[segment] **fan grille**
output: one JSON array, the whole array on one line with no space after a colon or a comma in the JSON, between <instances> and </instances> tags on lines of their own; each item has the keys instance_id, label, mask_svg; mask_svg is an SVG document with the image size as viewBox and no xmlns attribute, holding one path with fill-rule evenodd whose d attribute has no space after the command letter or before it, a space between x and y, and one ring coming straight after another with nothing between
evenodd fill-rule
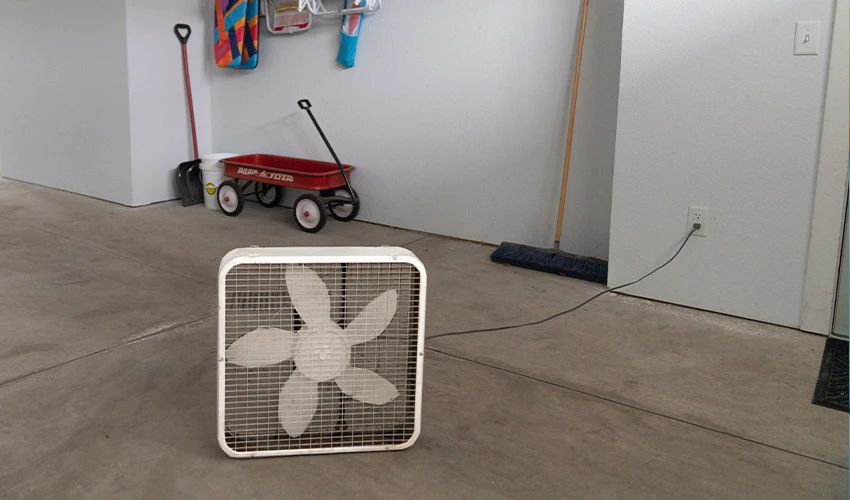
<instances>
[{"instance_id":1,"label":"fan grille","mask_svg":"<svg viewBox=\"0 0 850 500\"><path fill-rule=\"evenodd\" d=\"M337 327L333 335L312 329L311 314L317 314L325 291L307 287L313 296L304 297L303 288L294 305L287 284L287 272L303 265L249 263L236 265L225 275L223 348L228 348L249 332L259 329L277 329L292 333L292 351L302 353L287 357L287 350L273 341L253 343L247 356L260 362L265 361L264 366L245 366L226 360L224 371L224 427L227 446L237 452L263 452L392 446L407 443L414 436L420 301L420 273L413 265L403 262L383 263L305 263L306 267L321 279L329 299L329 322ZM363 387L371 371L397 389L398 395L387 402L365 402L343 392L340 387ZM381 309L385 318L392 317L384 329L379 319L364 312L380 295L395 290L397 299L393 312L388 306ZM282 422L297 413L309 421L302 433L288 432ZM351 335L365 341L349 345L338 341ZM331 372L346 365L360 370L346 371L333 377ZM314 411L310 401L314 396L317 402ZM304 358L306 350L312 358Z\"/></svg>"}]
</instances>

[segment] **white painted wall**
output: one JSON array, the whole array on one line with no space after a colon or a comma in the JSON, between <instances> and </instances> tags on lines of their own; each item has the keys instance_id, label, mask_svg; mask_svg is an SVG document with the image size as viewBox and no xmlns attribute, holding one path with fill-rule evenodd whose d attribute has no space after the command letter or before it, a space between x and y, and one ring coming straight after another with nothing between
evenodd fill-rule
<instances>
[{"instance_id":1,"label":"white painted wall","mask_svg":"<svg viewBox=\"0 0 850 500\"><path fill-rule=\"evenodd\" d=\"M311 31L291 37L261 35L259 69L247 72L214 69L212 91L213 144L217 150L272 153L332 160L305 113L296 107L298 98L310 98L319 121L343 161L359 167L353 180L364 201L360 219L487 242L514 241L537 245L551 245L554 234L580 3L549 0L535 3L534 8L518 8L515 2L397 1L387 1L380 12L364 20L355 68L344 70L336 66L339 21L315 21ZM622 0L615 2L592 2L586 44L566 221L563 249L606 257L613 158L611 151L616 121L616 99Z\"/></svg>"},{"instance_id":2,"label":"white painted wall","mask_svg":"<svg viewBox=\"0 0 850 500\"><path fill-rule=\"evenodd\" d=\"M847 324L847 272L846 259L842 257L846 252L846 242L842 254L842 241L847 241L841 230L847 225L848 135L850 120L848 113L850 106L850 0L836 0L835 19L832 36L832 46L824 106L824 113L816 181L801 319L801 330L828 335L833 329L833 325ZM847 326L840 330L847 336ZM836 280L839 270L843 278ZM833 323L833 312L837 315Z\"/></svg>"},{"instance_id":3,"label":"white painted wall","mask_svg":"<svg viewBox=\"0 0 850 500\"><path fill-rule=\"evenodd\" d=\"M211 152L210 84L209 74L212 57L211 25L206 22L206 14L212 11L212 3L206 0L191 0L176 2L172 0L126 0L126 25L127 55L129 63L129 95L132 171L132 205L141 205L178 197L173 174L178 163L192 159L193 155L187 103L184 87L181 50L179 42L173 33L173 26L178 23L189 24L193 29L188 44L188 50L199 150L201 155Z\"/></svg>"},{"instance_id":4,"label":"white painted wall","mask_svg":"<svg viewBox=\"0 0 850 500\"><path fill-rule=\"evenodd\" d=\"M607 259L609 254L610 223L617 116L623 11L623 0L591 0L589 8L576 114L576 121L561 246L567 252ZM564 111L565 116L569 113L568 102ZM577 0L566 4L579 4Z\"/></svg>"},{"instance_id":5,"label":"white painted wall","mask_svg":"<svg viewBox=\"0 0 850 500\"><path fill-rule=\"evenodd\" d=\"M3 148L3 176L123 203L131 202L129 116L124 3L110 0L84 0L73 2L72 8L67 1L46 0L35 3L27 0L4 0L0 17L0 140Z\"/></svg>"},{"instance_id":6,"label":"white painted wall","mask_svg":"<svg viewBox=\"0 0 850 500\"><path fill-rule=\"evenodd\" d=\"M624 18L611 232L610 284L617 284L637 277L667 259L685 236L688 205L711 206L707 238L693 238L678 260L640 285L628 289L631 294L792 326L799 326L823 107L834 0L785 0L682 2L677 0L627 1ZM794 25L797 20L821 20L821 55L814 57L793 56Z\"/></svg>"}]
</instances>

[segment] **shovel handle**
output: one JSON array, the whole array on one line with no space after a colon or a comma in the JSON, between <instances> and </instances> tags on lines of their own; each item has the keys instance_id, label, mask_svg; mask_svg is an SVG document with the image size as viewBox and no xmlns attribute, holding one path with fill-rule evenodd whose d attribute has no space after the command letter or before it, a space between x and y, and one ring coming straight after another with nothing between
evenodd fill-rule
<instances>
[{"instance_id":1,"label":"shovel handle","mask_svg":"<svg viewBox=\"0 0 850 500\"><path fill-rule=\"evenodd\" d=\"M176 24L174 27L174 32L181 44L185 45L188 41L191 34L191 29L189 25L185 24ZM185 31L185 35L181 34L181 30Z\"/></svg>"}]
</instances>

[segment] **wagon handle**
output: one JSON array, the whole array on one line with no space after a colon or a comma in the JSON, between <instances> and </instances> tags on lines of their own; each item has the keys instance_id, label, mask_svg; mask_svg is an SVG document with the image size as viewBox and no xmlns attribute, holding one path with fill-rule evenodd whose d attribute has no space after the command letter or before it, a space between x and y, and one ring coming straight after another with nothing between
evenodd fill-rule
<instances>
[{"instance_id":1,"label":"wagon handle","mask_svg":"<svg viewBox=\"0 0 850 500\"><path fill-rule=\"evenodd\" d=\"M345 181L347 187L352 196L354 203L359 203L358 197L352 187L348 176L344 168L326 136L318 123L311 110L311 105L308 99L302 99L298 101L298 106L306 111L336 163Z\"/></svg>"}]
</instances>

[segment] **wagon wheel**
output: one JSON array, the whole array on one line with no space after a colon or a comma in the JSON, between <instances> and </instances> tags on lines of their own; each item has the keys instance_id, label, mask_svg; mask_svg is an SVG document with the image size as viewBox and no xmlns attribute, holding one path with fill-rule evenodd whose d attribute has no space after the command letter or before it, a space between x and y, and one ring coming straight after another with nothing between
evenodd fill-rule
<instances>
[{"instance_id":1,"label":"wagon wheel","mask_svg":"<svg viewBox=\"0 0 850 500\"><path fill-rule=\"evenodd\" d=\"M284 188L281 186L256 182L255 185L255 194L259 203L265 207L271 208L280 204L284 194Z\"/></svg>"},{"instance_id":2,"label":"wagon wheel","mask_svg":"<svg viewBox=\"0 0 850 500\"><path fill-rule=\"evenodd\" d=\"M244 207L244 196L240 187L233 181L224 181L219 186L217 193L217 198L220 209L226 215L234 217L240 214Z\"/></svg>"},{"instance_id":3,"label":"wagon wheel","mask_svg":"<svg viewBox=\"0 0 850 500\"><path fill-rule=\"evenodd\" d=\"M356 191L349 192L348 187L335 190L332 196L350 199L354 198L356 200L351 203L337 203L331 202L329 205L329 209L331 214L335 219L346 222L352 220L358 215L360 206Z\"/></svg>"},{"instance_id":4,"label":"wagon wheel","mask_svg":"<svg viewBox=\"0 0 850 500\"><path fill-rule=\"evenodd\" d=\"M300 229L306 232L315 233L322 229L328 219L322 202L315 196L311 194L302 194L296 201L294 205L293 212L296 223Z\"/></svg>"}]
</instances>

